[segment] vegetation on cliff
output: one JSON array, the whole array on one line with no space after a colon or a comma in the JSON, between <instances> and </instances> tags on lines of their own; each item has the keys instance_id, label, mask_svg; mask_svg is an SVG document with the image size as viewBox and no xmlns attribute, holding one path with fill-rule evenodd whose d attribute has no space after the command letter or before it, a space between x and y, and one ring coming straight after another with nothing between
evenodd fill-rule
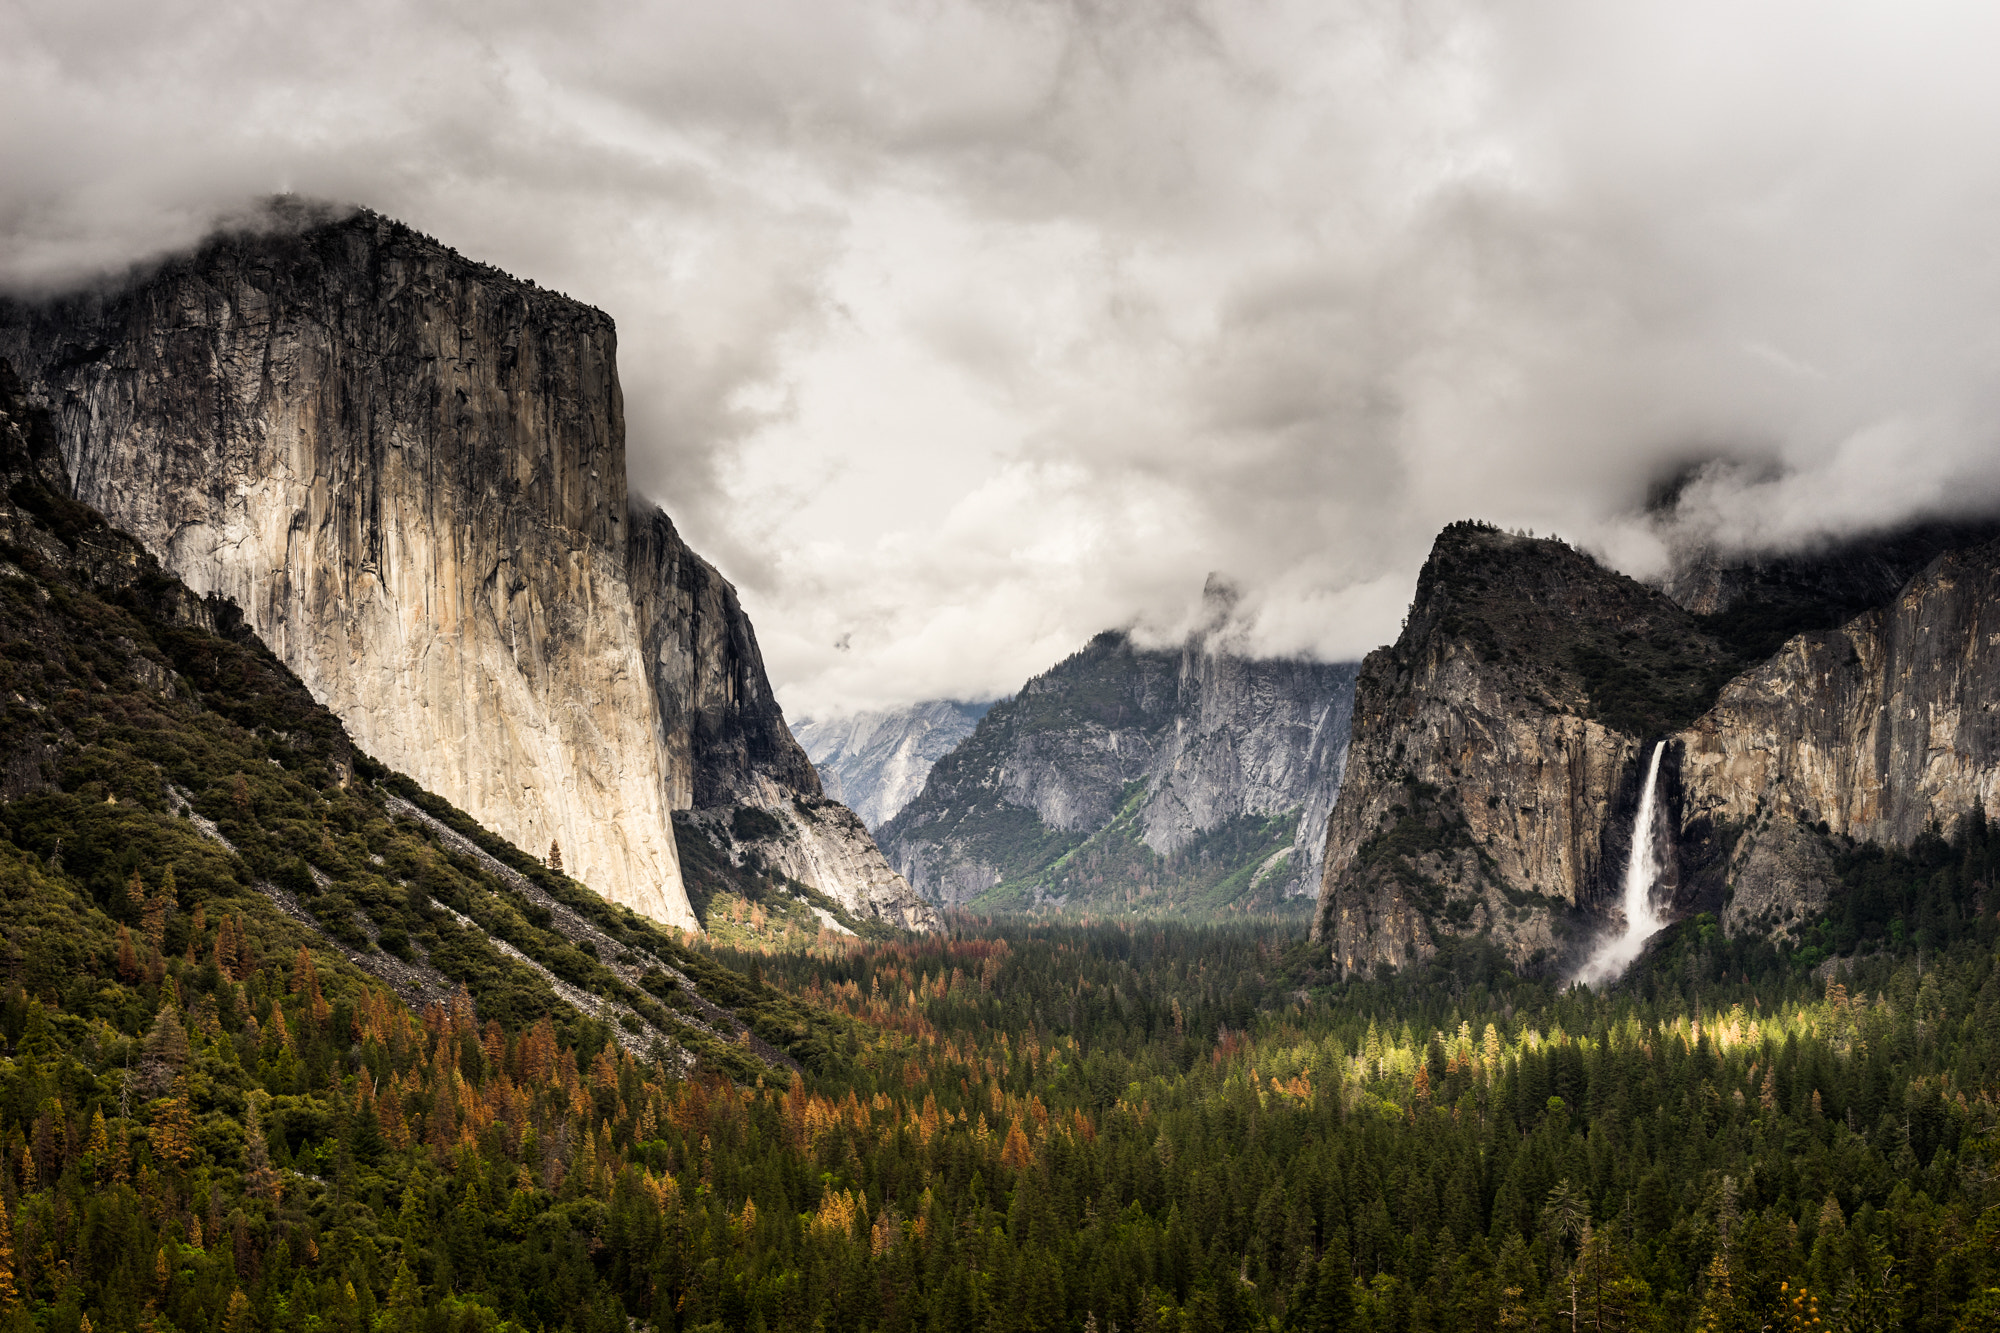
<instances>
[{"instance_id":1,"label":"vegetation on cliff","mask_svg":"<svg viewBox=\"0 0 2000 1333\"><path fill-rule=\"evenodd\" d=\"M1409 657L1462 640L1520 696L1552 711L1576 711L1639 739L1657 737L1682 728L1709 708L1723 685L1748 664L1738 651L1662 594L1603 566L1557 539L1516 536L1485 524L1464 522L1443 529L1422 574L1399 656Z\"/></svg>"},{"instance_id":2,"label":"vegetation on cliff","mask_svg":"<svg viewBox=\"0 0 2000 1333\"><path fill-rule=\"evenodd\" d=\"M338 724L222 603L197 599L125 537L66 495L41 422L0 369L0 922L9 961L0 1011L0 1322L56 1328L192 1328L493 1327L502 1309L529 1325L591 1309L597 1292L557 1270L594 1232L547 1190L571 1169L613 1152L605 1123L617 1122L627 1144L688 1074L778 1085L845 1052L849 1024L722 967L668 932L545 868L440 800L357 752ZM517 1207L515 1247L453 1242L449 1208L429 1193L440 1166L479 1160L494 1199L535 1179L546 1194ZM407 1242L433 1243L445 1280Z\"/></svg>"}]
</instances>

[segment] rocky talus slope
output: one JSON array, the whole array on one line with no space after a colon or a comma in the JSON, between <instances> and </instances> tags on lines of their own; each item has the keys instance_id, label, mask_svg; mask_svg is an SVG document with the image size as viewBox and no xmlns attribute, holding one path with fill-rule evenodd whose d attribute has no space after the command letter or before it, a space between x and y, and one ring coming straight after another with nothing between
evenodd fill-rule
<instances>
[{"instance_id":1,"label":"rocky talus slope","mask_svg":"<svg viewBox=\"0 0 2000 1333\"><path fill-rule=\"evenodd\" d=\"M1242 658L1196 635L1179 651L1143 650L1121 634L1108 632L986 713L972 735L935 764L921 794L880 832L891 859L922 892L948 905L979 899L981 907L1166 912L1201 915L1256 903L1268 908L1316 884L1318 837L1301 837L1302 817L1324 819L1344 765L1353 666Z\"/></svg>"},{"instance_id":2,"label":"rocky talus slope","mask_svg":"<svg viewBox=\"0 0 2000 1333\"><path fill-rule=\"evenodd\" d=\"M801 719L791 728L819 772L826 794L848 805L870 828L879 828L918 795L936 761L970 735L991 704L932 699L900 709L871 711L823 719Z\"/></svg>"},{"instance_id":3,"label":"rocky talus slope","mask_svg":"<svg viewBox=\"0 0 2000 1333\"><path fill-rule=\"evenodd\" d=\"M1571 913L1613 897L1637 796L1636 768L1642 739L1663 734L1697 715L1734 663L1727 649L1675 602L1555 540L1513 535L1464 522L1442 532L1422 572L1404 631L1395 644L1367 656L1357 682L1347 775L1329 824L1314 938L1328 945L1337 968L1347 973L1427 957L1440 934L1487 934L1516 961L1551 960L1564 950L1557 931Z\"/></svg>"},{"instance_id":4,"label":"rocky talus slope","mask_svg":"<svg viewBox=\"0 0 2000 1333\"><path fill-rule=\"evenodd\" d=\"M663 922L694 928L670 813L708 800L819 798L818 779L785 730L733 589L680 543L662 514L628 495L613 323L602 313L477 263L384 217L279 204L258 229L229 234L117 286L31 304L0 303L0 346L49 410L75 493L131 532L194 589L234 599L257 632L369 751L526 847L562 846L566 867L603 894ZM825 865L867 863L871 873L824 887L834 895L896 894L886 863L836 829Z\"/></svg>"},{"instance_id":5,"label":"rocky talus slope","mask_svg":"<svg viewBox=\"0 0 2000 1333\"><path fill-rule=\"evenodd\" d=\"M1999 812L2000 734L1994 714L2000 543L1984 542L1935 554L1888 602L1835 628L1794 635L1765 658L1773 626L1833 619L1919 553L1932 535L1893 534L1877 551L1850 544L1817 563L1803 557L1742 569L1714 568L1679 590L1711 613L1699 615L1561 545L1458 523L1439 536L1401 638L1363 663L1347 779L1330 825L1316 934L1343 973L1428 957L1443 939L1486 935L1519 964L1563 967L1612 920L1647 745L1663 740L1661 886L1673 912L1718 911L1725 929L1791 940L1837 890L1836 863L1861 843L1907 849L1928 830Z\"/></svg>"}]
</instances>

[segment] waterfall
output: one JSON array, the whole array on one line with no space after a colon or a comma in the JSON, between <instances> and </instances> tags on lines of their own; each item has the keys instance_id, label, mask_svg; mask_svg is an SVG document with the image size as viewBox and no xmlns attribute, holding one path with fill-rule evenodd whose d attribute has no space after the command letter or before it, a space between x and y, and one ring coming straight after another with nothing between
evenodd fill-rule
<instances>
[{"instance_id":1,"label":"waterfall","mask_svg":"<svg viewBox=\"0 0 2000 1333\"><path fill-rule=\"evenodd\" d=\"M1624 915L1623 931L1604 940L1578 974L1576 981L1595 986L1614 981L1639 954L1646 940L1667 924L1654 907L1652 891L1660 869L1654 847L1655 793L1664 740L1654 746L1642 790L1625 871L1621 903Z\"/></svg>"}]
</instances>

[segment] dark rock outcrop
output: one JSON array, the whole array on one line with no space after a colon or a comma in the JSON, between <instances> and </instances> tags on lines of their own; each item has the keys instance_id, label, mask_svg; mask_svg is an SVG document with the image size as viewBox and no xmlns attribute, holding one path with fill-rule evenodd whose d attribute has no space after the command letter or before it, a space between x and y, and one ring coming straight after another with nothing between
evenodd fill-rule
<instances>
[{"instance_id":1,"label":"dark rock outcrop","mask_svg":"<svg viewBox=\"0 0 2000 1333\"><path fill-rule=\"evenodd\" d=\"M650 504L634 503L629 531L629 575L637 605L643 654L673 754L673 807L703 809L742 803L767 804L797 795L821 796L818 773L787 727L767 678L755 634L733 587L714 567L687 546L664 511Z\"/></svg>"},{"instance_id":2,"label":"dark rock outcrop","mask_svg":"<svg viewBox=\"0 0 2000 1333\"><path fill-rule=\"evenodd\" d=\"M902 929L933 930L938 924L935 913L889 865L860 819L836 801L825 799L816 770L788 728L767 678L753 628L731 583L682 541L668 516L656 507L636 503L631 514L629 567L642 646L668 752L669 805L695 817L678 821L677 829L710 838L718 851L740 865L745 853L727 835L738 810L752 807L772 817L781 834L755 850L758 862L826 895L858 918L881 920Z\"/></svg>"}]
</instances>

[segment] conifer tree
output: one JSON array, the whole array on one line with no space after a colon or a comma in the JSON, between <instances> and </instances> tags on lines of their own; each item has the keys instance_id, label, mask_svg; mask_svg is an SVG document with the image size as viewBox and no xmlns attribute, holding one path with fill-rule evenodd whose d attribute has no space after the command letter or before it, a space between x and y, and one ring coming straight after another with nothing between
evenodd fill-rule
<instances>
[{"instance_id":1,"label":"conifer tree","mask_svg":"<svg viewBox=\"0 0 2000 1333\"><path fill-rule=\"evenodd\" d=\"M170 902L166 889L163 884L147 901L143 911L142 930L156 952L164 947L165 929Z\"/></svg>"},{"instance_id":2,"label":"conifer tree","mask_svg":"<svg viewBox=\"0 0 2000 1333\"><path fill-rule=\"evenodd\" d=\"M1337 1235L1329 1244L1317 1267L1315 1296L1309 1333L1348 1333L1354 1321L1355 1304L1348 1251L1344 1239Z\"/></svg>"},{"instance_id":3,"label":"conifer tree","mask_svg":"<svg viewBox=\"0 0 2000 1333\"><path fill-rule=\"evenodd\" d=\"M110 1167L110 1143L106 1124L101 1107L93 1110L85 1151L92 1161L92 1168L95 1178L101 1182Z\"/></svg>"},{"instance_id":4,"label":"conifer tree","mask_svg":"<svg viewBox=\"0 0 2000 1333\"><path fill-rule=\"evenodd\" d=\"M421 1289L407 1260L401 1260L389 1291L388 1303L379 1327L386 1333L417 1333L423 1326Z\"/></svg>"},{"instance_id":5,"label":"conifer tree","mask_svg":"<svg viewBox=\"0 0 2000 1333\"><path fill-rule=\"evenodd\" d=\"M281 1192L281 1179L272 1167L261 1116L261 1104L265 1096L261 1091L252 1094L248 1099L245 1118L245 1192L252 1197L278 1202Z\"/></svg>"},{"instance_id":6,"label":"conifer tree","mask_svg":"<svg viewBox=\"0 0 2000 1333\"><path fill-rule=\"evenodd\" d=\"M171 1092L155 1109L150 1140L155 1157L176 1167L183 1167L191 1161L195 1151L193 1119L188 1104L186 1076L178 1075L173 1080Z\"/></svg>"},{"instance_id":7,"label":"conifer tree","mask_svg":"<svg viewBox=\"0 0 2000 1333\"><path fill-rule=\"evenodd\" d=\"M0 1312L12 1311L21 1305L21 1295L16 1280L16 1263L11 1212L4 1204L0 1204Z\"/></svg>"}]
</instances>

